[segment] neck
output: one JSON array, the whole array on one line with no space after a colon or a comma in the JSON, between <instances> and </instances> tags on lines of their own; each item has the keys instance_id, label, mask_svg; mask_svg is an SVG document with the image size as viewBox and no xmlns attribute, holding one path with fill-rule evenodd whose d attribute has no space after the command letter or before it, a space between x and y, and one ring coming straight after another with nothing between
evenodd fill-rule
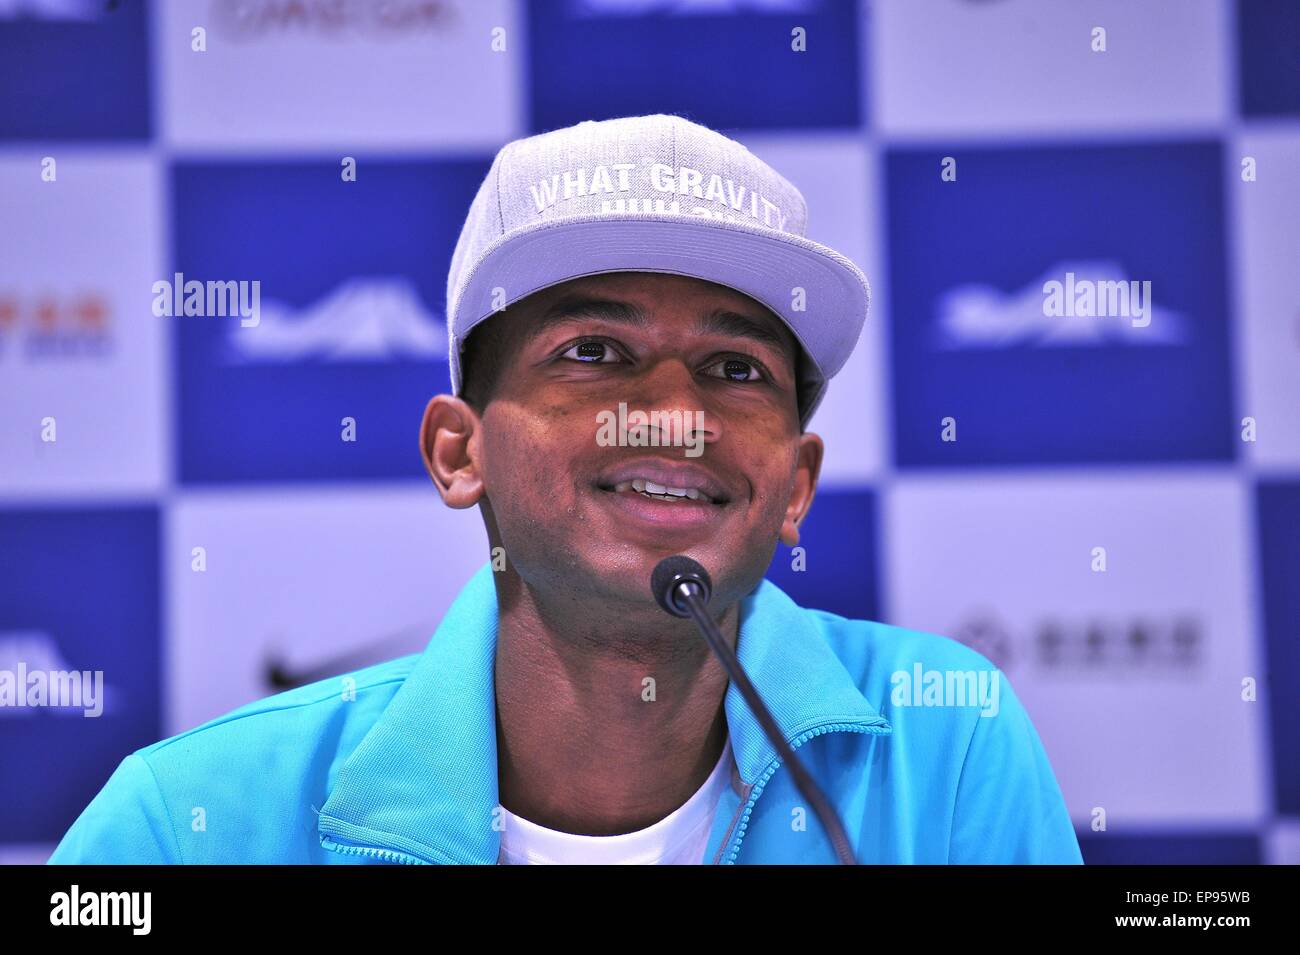
<instances>
[{"instance_id":1,"label":"neck","mask_svg":"<svg viewBox=\"0 0 1300 955\"><path fill-rule=\"evenodd\" d=\"M650 601L611 603L607 597L544 593L530 587L510 569L495 576L500 614L494 667L500 802L508 810L539 825L573 834L614 835L647 827L673 812L701 787L721 756L728 734L723 703L728 683L726 672L690 619L670 617ZM718 621L725 640L735 649L740 609L733 602Z\"/></svg>"}]
</instances>

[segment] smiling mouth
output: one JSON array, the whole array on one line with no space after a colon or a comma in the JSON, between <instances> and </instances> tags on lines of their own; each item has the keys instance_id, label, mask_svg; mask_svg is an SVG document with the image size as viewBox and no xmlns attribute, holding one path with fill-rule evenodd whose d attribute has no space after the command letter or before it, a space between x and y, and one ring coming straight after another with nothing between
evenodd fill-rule
<instances>
[{"instance_id":1,"label":"smiling mouth","mask_svg":"<svg viewBox=\"0 0 1300 955\"><path fill-rule=\"evenodd\" d=\"M597 485L601 490L611 493L628 493L655 500L683 504L697 504L719 506L725 505L727 501L715 499L697 489L686 489L662 485L640 478L631 481L621 482L615 485Z\"/></svg>"}]
</instances>

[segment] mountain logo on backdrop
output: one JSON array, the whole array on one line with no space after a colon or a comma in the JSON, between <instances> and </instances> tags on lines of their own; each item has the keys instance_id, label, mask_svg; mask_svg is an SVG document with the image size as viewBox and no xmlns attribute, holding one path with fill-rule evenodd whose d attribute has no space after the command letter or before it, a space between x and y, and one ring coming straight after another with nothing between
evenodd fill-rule
<instances>
[{"instance_id":1,"label":"mountain logo on backdrop","mask_svg":"<svg viewBox=\"0 0 1300 955\"><path fill-rule=\"evenodd\" d=\"M300 309L271 299L261 305L261 322L255 327L228 326L224 359L227 364L318 362L375 362L401 358L431 359L445 357L447 342L446 324L424 307L414 283L402 277L350 278L317 302Z\"/></svg>"},{"instance_id":2,"label":"mountain logo on backdrop","mask_svg":"<svg viewBox=\"0 0 1300 955\"><path fill-rule=\"evenodd\" d=\"M958 285L939 298L934 340L936 347L946 350L991 349L1018 347L1076 347L1100 345L1182 345L1188 342L1187 316L1152 303L1150 281L1131 280L1119 265L1112 262L1066 261L1053 267L1022 288L1007 294L987 284Z\"/></svg>"}]
</instances>

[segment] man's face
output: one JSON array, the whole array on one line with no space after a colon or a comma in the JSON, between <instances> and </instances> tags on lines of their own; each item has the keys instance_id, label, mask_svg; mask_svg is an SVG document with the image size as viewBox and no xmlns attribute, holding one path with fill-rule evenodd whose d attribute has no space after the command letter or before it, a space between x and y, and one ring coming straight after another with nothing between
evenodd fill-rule
<instances>
[{"instance_id":1,"label":"man's face","mask_svg":"<svg viewBox=\"0 0 1300 955\"><path fill-rule=\"evenodd\" d=\"M662 557L687 553L711 572L716 599L739 600L760 581L770 562L779 536L794 544L797 524L811 503L822 454L820 437L799 433L795 375L797 346L789 330L762 306L739 292L698 279L666 274L612 273L573 281L541 291L488 320L503 323L499 376L468 454L475 456L489 531L517 573L536 586L581 584L621 600L648 601L650 572ZM636 411L671 429L636 428ZM644 478L654 490L669 489L665 500L640 490Z\"/></svg>"}]
</instances>

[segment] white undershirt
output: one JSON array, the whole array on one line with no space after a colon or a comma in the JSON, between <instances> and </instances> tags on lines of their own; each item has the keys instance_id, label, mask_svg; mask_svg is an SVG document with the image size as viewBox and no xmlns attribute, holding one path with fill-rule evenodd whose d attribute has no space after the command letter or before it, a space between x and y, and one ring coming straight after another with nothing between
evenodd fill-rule
<instances>
[{"instance_id":1,"label":"white undershirt","mask_svg":"<svg viewBox=\"0 0 1300 955\"><path fill-rule=\"evenodd\" d=\"M717 765L700 789L675 811L647 828L630 833L606 836L577 835L548 829L514 814L502 807L503 830L498 864L701 864L720 795L729 784L733 761L729 738Z\"/></svg>"}]
</instances>

